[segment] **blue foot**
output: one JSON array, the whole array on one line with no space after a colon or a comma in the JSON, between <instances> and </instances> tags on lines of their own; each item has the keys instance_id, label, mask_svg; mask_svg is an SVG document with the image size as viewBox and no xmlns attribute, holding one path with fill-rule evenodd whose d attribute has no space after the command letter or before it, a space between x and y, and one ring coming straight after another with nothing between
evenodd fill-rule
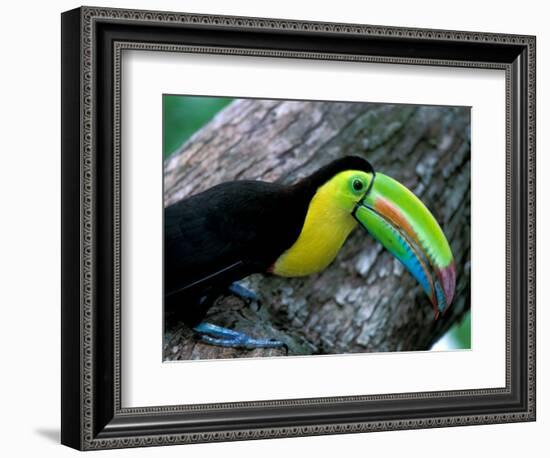
<instances>
[{"instance_id":1,"label":"blue foot","mask_svg":"<svg viewBox=\"0 0 550 458\"><path fill-rule=\"evenodd\" d=\"M192 329L199 334L202 341L212 345L226 347L251 349L260 348L285 348L288 354L288 347L283 342L273 339L256 339L248 336L248 335L206 322L203 322Z\"/></svg>"},{"instance_id":2,"label":"blue foot","mask_svg":"<svg viewBox=\"0 0 550 458\"><path fill-rule=\"evenodd\" d=\"M234 282L228 288L230 293L248 302L259 302L259 296L253 291L245 287L238 282Z\"/></svg>"}]
</instances>

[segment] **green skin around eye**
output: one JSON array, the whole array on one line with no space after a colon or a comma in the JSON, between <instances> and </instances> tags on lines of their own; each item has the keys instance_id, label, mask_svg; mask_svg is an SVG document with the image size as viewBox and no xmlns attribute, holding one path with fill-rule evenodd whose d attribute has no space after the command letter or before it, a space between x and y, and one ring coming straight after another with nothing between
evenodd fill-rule
<instances>
[{"instance_id":1,"label":"green skin around eye","mask_svg":"<svg viewBox=\"0 0 550 458\"><path fill-rule=\"evenodd\" d=\"M350 181L350 188L353 194L357 195L361 195L366 189L366 182L365 178L357 176L354 176Z\"/></svg>"},{"instance_id":2,"label":"green skin around eye","mask_svg":"<svg viewBox=\"0 0 550 458\"><path fill-rule=\"evenodd\" d=\"M352 185L351 185L354 192L361 192L365 187L363 180L361 180L357 178L356 178L352 180Z\"/></svg>"}]
</instances>

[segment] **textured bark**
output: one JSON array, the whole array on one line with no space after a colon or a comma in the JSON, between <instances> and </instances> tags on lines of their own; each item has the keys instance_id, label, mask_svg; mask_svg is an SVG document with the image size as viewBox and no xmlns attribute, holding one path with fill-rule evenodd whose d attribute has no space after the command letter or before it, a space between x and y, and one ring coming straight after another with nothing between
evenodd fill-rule
<instances>
[{"instance_id":1,"label":"textured bark","mask_svg":"<svg viewBox=\"0 0 550 458\"><path fill-rule=\"evenodd\" d=\"M446 234L455 257L457 272L457 287L454 303L446 316L435 321L431 304L415 281L392 256L360 229L354 231L331 266L321 273L306 278L290 279L255 274L244 281L261 296L261 308L250 306L231 296L220 298L211 310L209 321L247 332L257 337L276 337L289 345L289 354L321 354L334 353L427 350L470 306L470 109L462 107L439 107L354 103L238 100L221 112L165 162L165 205L169 204L221 182L240 179L280 180L285 183L294 182L334 159L346 155L362 155L372 163L376 170L392 176L415 192L432 212ZM181 326L166 331L164 354L166 360L281 355L281 350L259 350L249 351L218 348L195 342L191 331Z\"/></svg>"}]
</instances>

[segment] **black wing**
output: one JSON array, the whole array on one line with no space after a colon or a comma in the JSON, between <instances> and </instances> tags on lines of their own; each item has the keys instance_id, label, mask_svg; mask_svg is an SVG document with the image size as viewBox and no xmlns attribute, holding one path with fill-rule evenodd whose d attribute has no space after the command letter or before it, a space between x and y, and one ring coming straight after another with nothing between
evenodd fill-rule
<instances>
[{"instance_id":1,"label":"black wing","mask_svg":"<svg viewBox=\"0 0 550 458\"><path fill-rule=\"evenodd\" d=\"M165 263L165 296L195 293L225 286L252 273L265 271L297 238L301 229L307 208L300 208L285 187L279 184L254 181L238 181L220 184L204 192L183 200L165 209L165 243L164 247Z\"/></svg>"}]
</instances>

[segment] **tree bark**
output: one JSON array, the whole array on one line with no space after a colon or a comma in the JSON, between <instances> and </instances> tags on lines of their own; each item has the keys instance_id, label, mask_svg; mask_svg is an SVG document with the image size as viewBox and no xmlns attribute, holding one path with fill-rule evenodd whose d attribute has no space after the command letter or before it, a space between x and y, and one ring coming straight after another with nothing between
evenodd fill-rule
<instances>
[{"instance_id":1,"label":"tree bark","mask_svg":"<svg viewBox=\"0 0 550 458\"><path fill-rule=\"evenodd\" d=\"M221 112L164 163L165 206L227 180L255 179L293 183L334 159L346 155L361 155L371 162L374 168L400 181L419 196L441 225L451 245L457 268L457 285L454 303L446 315L435 322L431 304L411 275L376 242L361 230L354 231L331 266L321 273L309 277L292 279L260 275L249 276L244 282L261 296L261 306L258 310L231 296L220 298L210 312L209 321L246 332L256 337L275 337L287 343L290 354L314 354L426 350L470 308L470 108L355 103L254 100L237 100ZM164 358L169 360L281 355L285 351L260 349L252 351L214 347L196 342L191 331L182 325L165 331Z\"/></svg>"}]
</instances>

